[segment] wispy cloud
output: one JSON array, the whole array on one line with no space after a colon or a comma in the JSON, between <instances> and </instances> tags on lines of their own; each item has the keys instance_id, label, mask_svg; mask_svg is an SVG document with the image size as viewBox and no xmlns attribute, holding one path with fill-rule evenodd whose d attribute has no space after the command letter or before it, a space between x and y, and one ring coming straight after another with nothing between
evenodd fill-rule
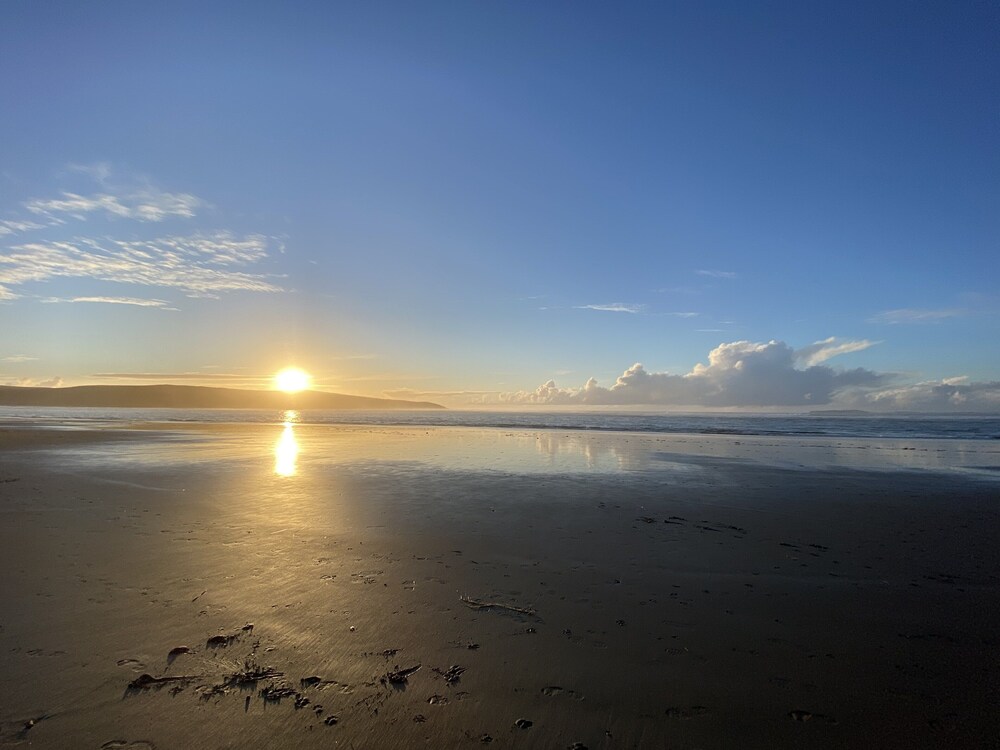
<instances>
[{"instance_id":1,"label":"wispy cloud","mask_svg":"<svg viewBox=\"0 0 1000 750\"><path fill-rule=\"evenodd\" d=\"M382 395L388 398L398 399L415 400L425 399L429 400L438 399L449 399L453 398L464 399L470 398L475 399L496 395L496 391L466 390L421 390L409 388L382 390Z\"/></svg>"},{"instance_id":2,"label":"wispy cloud","mask_svg":"<svg viewBox=\"0 0 1000 750\"><path fill-rule=\"evenodd\" d=\"M57 278L90 278L108 282L184 290L190 296L202 296L231 291L277 292L282 290L268 276L236 270L232 266L250 264L266 257L268 244L266 237L255 235L238 238L227 232L185 237L169 237L145 241L127 241L82 239L71 242L40 242L18 245L0 257L0 299L18 296L10 289L31 282L39 282Z\"/></svg>"},{"instance_id":3,"label":"wispy cloud","mask_svg":"<svg viewBox=\"0 0 1000 750\"><path fill-rule=\"evenodd\" d=\"M96 182L103 185L107 183L111 177L113 169L110 163L106 162L95 162L97 163L85 164L71 163L66 166L66 171L84 174L88 176Z\"/></svg>"},{"instance_id":4,"label":"wispy cloud","mask_svg":"<svg viewBox=\"0 0 1000 750\"><path fill-rule=\"evenodd\" d=\"M154 187L123 195L100 193L87 196L64 191L58 199L37 199L26 202L24 206L32 214L60 223L64 215L83 220L88 214L99 212L108 216L132 219L144 222L159 222L171 216L190 218L195 216L195 210L204 204L202 200L191 194L162 192Z\"/></svg>"},{"instance_id":5,"label":"wispy cloud","mask_svg":"<svg viewBox=\"0 0 1000 750\"><path fill-rule=\"evenodd\" d=\"M737 277L737 273L730 271L703 269L699 269L694 272L699 275L715 278L726 279L733 279Z\"/></svg>"},{"instance_id":6,"label":"wispy cloud","mask_svg":"<svg viewBox=\"0 0 1000 750\"><path fill-rule=\"evenodd\" d=\"M44 225L33 221L13 220L0 220L0 236L10 235L27 231L44 228Z\"/></svg>"},{"instance_id":7,"label":"wispy cloud","mask_svg":"<svg viewBox=\"0 0 1000 750\"><path fill-rule=\"evenodd\" d=\"M164 300L143 298L127 297L95 296L86 296L67 298L53 297L43 298L41 302L48 303L95 303L125 305L160 308L166 310L170 310L177 311L176 307L169 307L169 303Z\"/></svg>"},{"instance_id":8,"label":"wispy cloud","mask_svg":"<svg viewBox=\"0 0 1000 750\"><path fill-rule=\"evenodd\" d=\"M37 361L39 358L30 356L27 355L19 354L17 355L12 355L1 358L0 357L0 361L12 363L20 363L32 361Z\"/></svg>"},{"instance_id":9,"label":"wispy cloud","mask_svg":"<svg viewBox=\"0 0 1000 750\"><path fill-rule=\"evenodd\" d=\"M42 380L30 378L18 378L7 382L5 385L27 387L59 387L63 385L64 381L60 376Z\"/></svg>"},{"instance_id":10,"label":"wispy cloud","mask_svg":"<svg viewBox=\"0 0 1000 750\"><path fill-rule=\"evenodd\" d=\"M364 353L360 354L335 355L328 358L331 361L367 360L377 359L377 355L368 353Z\"/></svg>"},{"instance_id":11,"label":"wispy cloud","mask_svg":"<svg viewBox=\"0 0 1000 750\"><path fill-rule=\"evenodd\" d=\"M840 355L864 350L881 342L871 341L866 339L858 340L839 340L833 336L799 349L795 351L795 357L807 366L816 365Z\"/></svg>"},{"instance_id":12,"label":"wispy cloud","mask_svg":"<svg viewBox=\"0 0 1000 750\"><path fill-rule=\"evenodd\" d=\"M929 323L938 322L945 319L963 316L968 312L960 308L938 309L920 309L905 308L885 311L879 313L871 318L869 322L887 324Z\"/></svg>"},{"instance_id":13,"label":"wispy cloud","mask_svg":"<svg viewBox=\"0 0 1000 750\"><path fill-rule=\"evenodd\" d=\"M92 373L90 377L102 379L131 380L159 380L163 381L180 380L203 380L265 382L273 380L270 376L252 376L244 374L228 373L183 372L112 372L108 373Z\"/></svg>"},{"instance_id":14,"label":"wispy cloud","mask_svg":"<svg viewBox=\"0 0 1000 750\"><path fill-rule=\"evenodd\" d=\"M701 313L695 312L686 311L684 312L674 312L664 313L664 315L674 317L683 318L685 319L697 317Z\"/></svg>"},{"instance_id":15,"label":"wispy cloud","mask_svg":"<svg viewBox=\"0 0 1000 750\"><path fill-rule=\"evenodd\" d=\"M585 309L608 312L636 314L642 311L644 306L639 304L613 303L605 304L592 304L575 306L574 309Z\"/></svg>"}]
</instances>

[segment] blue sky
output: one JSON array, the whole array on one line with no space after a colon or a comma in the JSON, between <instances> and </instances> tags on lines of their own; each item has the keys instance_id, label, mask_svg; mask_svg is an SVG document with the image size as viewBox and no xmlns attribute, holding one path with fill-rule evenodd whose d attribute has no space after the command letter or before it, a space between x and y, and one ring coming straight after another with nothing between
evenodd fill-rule
<instances>
[{"instance_id":1,"label":"blue sky","mask_svg":"<svg viewBox=\"0 0 1000 750\"><path fill-rule=\"evenodd\" d=\"M311 371L321 388L373 395L416 395L457 406L475 403L730 407L1000 408L998 242L1000 238L999 9L991 3L393 3L183 4L6 2L0 13L0 247L0 383L189 382L254 386L292 361Z\"/></svg>"}]
</instances>

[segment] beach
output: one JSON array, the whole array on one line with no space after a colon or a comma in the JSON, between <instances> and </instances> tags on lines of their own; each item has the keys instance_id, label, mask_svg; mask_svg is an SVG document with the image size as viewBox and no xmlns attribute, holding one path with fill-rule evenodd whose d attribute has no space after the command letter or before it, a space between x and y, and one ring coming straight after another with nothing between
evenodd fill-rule
<instances>
[{"instance_id":1,"label":"beach","mask_svg":"<svg viewBox=\"0 0 1000 750\"><path fill-rule=\"evenodd\" d=\"M288 424L146 424L43 428L9 424L0 428L0 555L3 606L0 619L0 746L52 748L383 748L390 747L659 748L975 748L1000 746L1000 580L998 448L996 442L680 435L489 428Z\"/></svg>"}]
</instances>

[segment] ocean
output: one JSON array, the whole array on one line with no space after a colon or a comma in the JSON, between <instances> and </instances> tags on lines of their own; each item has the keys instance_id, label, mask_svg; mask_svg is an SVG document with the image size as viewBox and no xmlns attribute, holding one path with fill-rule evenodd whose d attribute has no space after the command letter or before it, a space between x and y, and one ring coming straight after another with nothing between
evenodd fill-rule
<instances>
[{"instance_id":1,"label":"ocean","mask_svg":"<svg viewBox=\"0 0 1000 750\"><path fill-rule=\"evenodd\" d=\"M371 411L305 410L296 411L74 408L0 407L0 423L60 427L147 423L240 423L279 424L290 421L301 424L334 424L379 426L460 427L631 432L639 433L765 436L959 440L1000 440L1000 416L905 415L901 416L872 415L832 416L792 414L776 415L608 413L603 412L483 411Z\"/></svg>"}]
</instances>

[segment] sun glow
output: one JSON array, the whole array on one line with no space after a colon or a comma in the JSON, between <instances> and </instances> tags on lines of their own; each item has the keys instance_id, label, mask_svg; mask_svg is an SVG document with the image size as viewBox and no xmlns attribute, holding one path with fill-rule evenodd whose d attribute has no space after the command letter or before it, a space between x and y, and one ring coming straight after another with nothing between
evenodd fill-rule
<instances>
[{"instance_id":1,"label":"sun glow","mask_svg":"<svg viewBox=\"0 0 1000 750\"><path fill-rule=\"evenodd\" d=\"M311 379L310 375L300 368L290 367L282 370L275 375L275 385L277 389L288 393L292 393L302 391L308 387Z\"/></svg>"}]
</instances>

